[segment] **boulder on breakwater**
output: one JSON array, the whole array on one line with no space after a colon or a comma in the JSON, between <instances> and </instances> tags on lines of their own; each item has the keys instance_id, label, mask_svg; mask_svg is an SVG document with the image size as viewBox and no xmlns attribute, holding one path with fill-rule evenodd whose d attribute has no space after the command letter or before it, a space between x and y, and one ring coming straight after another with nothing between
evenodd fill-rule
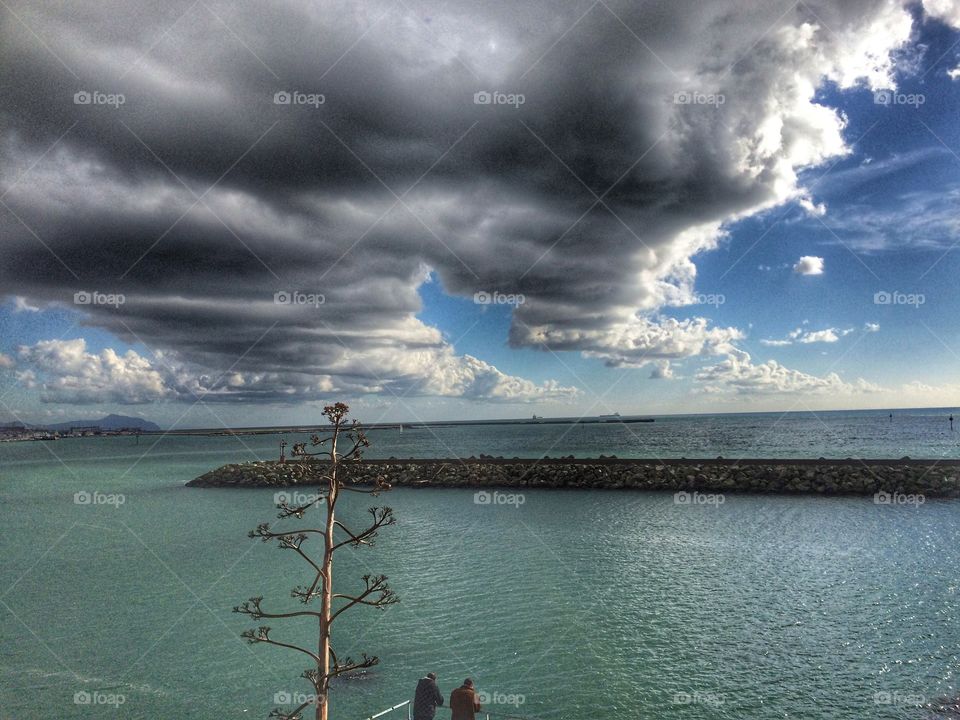
<instances>
[{"instance_id":1,"label":"boulder on breakwater","mask_svg":"<svg viewBox=\"0 0 960 720\"><path fill-rule=\"evenodd\" d=\"M873 495L886 492L890 498L879 497L878 501L899 502L899 496L960 497L960 464L956 461L879 460L632 460L611 458L593 459L554 458L548 459L506 459L485 457L462 460L370 460L340 466L349 482L367 484L381 477L395 487L432 488L497 488L691 491L842 495ZM186 483L191 487L264 487L315 486L328 467L326 462L285 462L227 464Z\"/></svg>"}]
</instances>

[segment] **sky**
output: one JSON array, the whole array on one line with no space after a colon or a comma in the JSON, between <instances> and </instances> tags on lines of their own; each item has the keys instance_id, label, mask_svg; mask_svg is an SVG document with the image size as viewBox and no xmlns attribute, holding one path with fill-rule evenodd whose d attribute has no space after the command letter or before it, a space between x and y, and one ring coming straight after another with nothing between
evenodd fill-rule
<instances>
[{"instance_id":1,"label":"sky","mask_svg":"<svg viewBox=\"0 0 960 720\"><path fill-rule=\"evenodd\" d=\"M316 422L323 404L345 400L364 421L846 409L960 405L960 323L956 290L960 264L960 2L871 0L778 2L434 1L234 3L196 2L9 2L0 12L0 419L39 423L117 413L143 416L169 428Z\"/></svg>"}]
</instances>

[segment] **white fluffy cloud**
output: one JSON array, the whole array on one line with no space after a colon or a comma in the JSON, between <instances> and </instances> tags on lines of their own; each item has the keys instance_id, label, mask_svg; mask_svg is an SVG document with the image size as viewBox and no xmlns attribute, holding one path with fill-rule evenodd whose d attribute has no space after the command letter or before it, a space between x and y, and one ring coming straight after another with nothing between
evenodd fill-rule
<instances>
[{"instance_id":1,"label":"white fluffy cloud","mask_svg":"<svg viewBox=\"0 0 960 720\"><path fill-rule=\"evenodd\" d=\"M767 346L777 347L784 346L788 346L793 344L793 341L788 339L760 339L760 344Z\"/></svg>"},{"instance_id":2,"label":"white fluffy cloud","mask_svg":"<svg viewBox=\"0 0 960 720\"><path fill-rule=\"evenodd\" d=\"M160 372L154 369L149 361L131 349L121 356L108 347L99 353L87 352L85 339L71 340L45 340L31 346L21 346L18 350L19 359L33 367L23 379L40 384L42 400L49 402L82 403L109 403L136 404L153 402L162 398L170 393Z\"/></svg>"},{"instance_id":3,"label":"white fluffy cloud","mask_svg":"<svg viewBox=\"0 0 960 720\"><path fill-rule=\"evenodd\" d=\"M824 259L816 256L802 256L793 267L794 271L802 275L821 275L824 271Z\"/></svg>"},{"instance_id":4,"label":"white fluffy cloud","mask_svg":"<svg viewBox=\"0 0 960 720\"><path fill-rule=\"evenodd\" d=\"M760 343L767 346L785 346L794 344L833 343L837 342L842 338L854 332L853 328L842 329L832 327L815 331L802 327L791 331L784 339L761 339ZM871 331L868 324L866 331Z\"/></svg>"},{"instance_id":5,"label":"white fluffy cloud","mask_svg":"<svg viewBox=\"0 0 960 720\"><path fill-rule=\"evenodd\" d=\"M389 359L375 357L375 352L363 356L353 355L343 359L343 364L333 376L301 372L232 372L219 376L204 373L201 368L180 362L173 354L161 353L152 361L129 349L123 356L108 348L98 353L87 352L85 339L69 340L48 340L18 348L19 359L30 368L20 372L19 378L26 386L40 386L42 401L80 404L113 402L125 404L147 403L163 399L219 401L254 400L268 396L275 399L276 387L288 387L290 398L322 398L338 393L383 393L395 395L428 395L500 402L564 401L576 396L578 389L550 381L538 385L526 379L508 375L489 364L471 356L456 356L449 347L393 356ZM364 370L372 366L387 370L388 380L377 377ZM5 357L0 354L0 368Z\"/></svg>"},{"instance_id":6,"label":"white fluffy cloud","mask_svg":"<svg viewBox=\"0 0 960 720\"><path fill-rule=\"evenodd\" d=\"M923 7L925 12L930 16L953 26L960 26L960 3L955 0L923 0Z\"/></svg>"},{"instance_id":7,"label":"white fluffy cloud","mask_svg":"<svg viewBox=\"0 0 960 720\"><path fill-rule=\"evenodd\" d=\"M697 373L695 379L701 383L703 393L730 393L740 395L794 395L798 394L813 395L852 395L879 392L883 389L861 378L852 383L845 382L833 371L822 377L787 368L772 359L755 365L747 352L737 350L729 353L726 359Z\"/></svg>"},{"instance_id":8,"label":"white fluffy cloud","mask_svg":"<svg viewBox=\"0 0 960 720\"><path fill-rule=\"evenodd\" d=\"M841 338L853 332L853 329L828 328L823 330L815 331L801 330L803 331L796 331L790 335L800 344L822 343L832 343L836 342Z\"/></svg>"},{"instance_id":9,"label":"white fluffy cloud","mask_svg":"<svg viewBox=\"0 0 960 720\"><path fill-rule=\"evenodd\" d=\"M15 313L22 312L39 312L41 308L30 304L26 298L19 296L14 296L14 306L13 310Z\"/></svg>"},{"instance_id":10,"label":"white fluffy cloud","mask_svg":"<svg viewBox=\"0 0 960 720\"><path fill-rule=\"evenodd\" d=\"M674 376L672 365L669 360L660 360L654 362L649 378L652 379L672 379Z\"/></svg>"},{"instance_id":11,"label":"white fluffy cloud","mask_svg":"<svg viewBox=\"0 0 960 720\"><path fill-rule=\"evenodd\" d=\"M490 364L469 355L458 357L449 352L438 358L434 358L435 370L426 380L423 390L424 394L501 402L530 402L544 400L565 400L576 394L577 390L572 387L561 387L555 380L539 385L522 378L506 375Z\"/></svg>"},{"instance_id":12,"label":"white fluffy cloud","mask_svg":"<svg viewBox=\"0 0 960 720\"><path fill-rule=\"evenodd\" d=\"M594 330L573 330L544 326L524 327L512 337L518 344L548 347L555 350L581 349L585 356L601 359L610 367L641 367L660 360L680 359L693 356L716 355L724 352L744 336L739 329L728 327L711 327L705 318L678 319L669 317L653 317L637 316L632 320ZM590 349L582 350L586 344Z\"/></svg>"}]
</instances>

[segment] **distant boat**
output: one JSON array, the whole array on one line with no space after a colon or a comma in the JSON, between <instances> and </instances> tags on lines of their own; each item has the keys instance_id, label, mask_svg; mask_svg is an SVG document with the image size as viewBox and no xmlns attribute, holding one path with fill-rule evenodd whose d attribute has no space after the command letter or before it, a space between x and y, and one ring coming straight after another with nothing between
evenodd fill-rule
<instances>
[{"instance_id":1,"label":"distant boat","mask_svg":"<svg viewBox=\"0 0 960 720\"><path fill-rule=\"evenodd\" d=\"M599 415L598 419L605 422L621 422L621 418L620 413L616 412L612 414Z\"/></svg>"},{"instance_id":2,"label":"distant boat","mask_svg":"<svg viewBox=\"0 0 960 720\"><path fill-rule=\"evenodd\" d=\"M542 422L544 418L542 417L544 416L538 416L535 414L533 414L532 419L533 422Z\"/></svg>"}]
</instances>

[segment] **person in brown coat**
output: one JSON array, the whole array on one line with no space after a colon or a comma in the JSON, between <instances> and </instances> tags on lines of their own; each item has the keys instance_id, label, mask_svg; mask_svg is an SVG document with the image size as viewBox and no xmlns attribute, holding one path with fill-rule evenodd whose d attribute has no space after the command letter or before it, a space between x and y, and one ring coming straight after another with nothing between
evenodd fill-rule
<instances>
[{"instance_id":1,"label":"person in brown coat","mask_svg":"<svg viewBox=\"0 0 960 720\"><path fill-rule=\"evenodd\" d=\"M472 679L467 678L460 687L453 691L450 698L451 720L475 720L475 713L481 711L481 706L476 693Z\"/></svg>"}]
</instances>

